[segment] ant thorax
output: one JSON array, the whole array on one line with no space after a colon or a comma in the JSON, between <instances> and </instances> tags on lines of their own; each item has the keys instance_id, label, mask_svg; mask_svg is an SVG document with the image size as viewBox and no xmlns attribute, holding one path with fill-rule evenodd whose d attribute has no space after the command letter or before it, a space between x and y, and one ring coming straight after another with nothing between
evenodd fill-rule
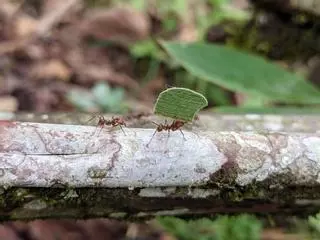
<instances>
[{"instance_id":1,"label":"ant thorax","mask_svg":"<svg viewBox=\"0 0 320 240\"><path fill-rule=\"evenodd\" d=\"M123 129L122 126L126 126L126 124L123 118L118 117L114 118L113 116L111 120L108 120L103 117L105 116L100 115L96 116L95 116L92 118L98 117L99 120L98 121L97 127L100 127L100 133L103 127L104 128L106 126L116 127L119 126L125 135L125 133Z\"/></svg>"},{"instance_id":2,"label":"ant thorax","mask_svg":"<svg viewBox=\"0 0 320 240\"><path fill-rule=\"evenodd\" d=\"M156 133L156 132L167 131L169 135L170 131L175 131L179 130L181 133L184 139L185 139L183 132L182 133L181 127L187 122L185 122L181 120L173 120L173 122L171 124L167 124L167 122L166 120L164 124L158 124L154 122L151 122L156 125L157 125L157 127L155 131L147 145L148 146L151 142L153 138Z\"/></svg>"}]
</instances>

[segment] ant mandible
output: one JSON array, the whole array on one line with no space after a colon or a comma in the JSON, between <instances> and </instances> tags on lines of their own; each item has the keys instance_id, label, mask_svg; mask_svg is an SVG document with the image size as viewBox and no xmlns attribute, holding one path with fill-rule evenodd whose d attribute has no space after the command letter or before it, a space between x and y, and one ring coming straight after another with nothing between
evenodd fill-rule
<instances>
[{"instance_id":1,"label":"ant mandible","mask_svg":"<svg viewBox=\"0 0 320 240\"><path fill-rule=\"evenodd\" d=\"M97 128L100 127L99 135L101 131L104 127L105 126L110 126L115 127L119 126L124 134L125 134L124 130L123 130L122 126L126 126L126 124L123 118L119 117L112 117L112 119L110 120L105 119L102 115L100 115L92 117L89 121L91 121L93 118L98 117L98 119L99 119L97 124ZM95 131L96 133L96 130Z\"/></svg>"},{"instance_id":2,"label":"ant mandible","mask_svg":"<svg viewBox=\"0 0 320 240\"><path fill-rule=\"evenodd\" d=\"M174 120L171 124L167 124L167 120L165 120L165 124L158 124L154 122L151 122L157 126L157 127L150 140L146 146L148 147L156 133L159 132L164 131L168 131L168 137L170 133L170 129L171 131L175 131L179 130L181 133L184 139L185 140L186 140L184 135L181 129L181 128L186 122L179 120Z\"/></svg>"}]
</instances>

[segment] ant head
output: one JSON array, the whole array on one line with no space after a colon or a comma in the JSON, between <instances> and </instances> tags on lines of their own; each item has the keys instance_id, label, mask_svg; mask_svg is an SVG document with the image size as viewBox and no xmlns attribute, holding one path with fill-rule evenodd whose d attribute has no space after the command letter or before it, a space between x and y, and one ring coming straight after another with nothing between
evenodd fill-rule
<instances>
[{"instance_id":1,"label":"ant head","mask_svg":"<svg viewBox=\"0 0 320 240\"><path fill-rule=\"evenodd\" d=\"M124 119L120 117L112 117L112 121L111 119L112 122L117 124L120 125L126 126Z\"/></svg>"},{"instance_id":2,"label":"ant head","mask_svg":"<svg viewBox=\"0 0 320 240\"><path fill-rule=\"evenodd\" d=\"M180 120L175 120L174 122L174 126L178 128L182 127L185 123L184 121Z\"/></svg>"},{"instance_id":3,"label":"ant head","mask_svg":"<svg viewBox=\"0 0 320 240\"><path fill-rule=\"evenodd\" d=\"M118 124L126 126L126 124L123 118L116 118L116 119L118 123Z\"/></svg>"},{"instance_id":4,"label":"ant head","mask_svg":"<svg viewBox=\"0 0 320 240\"><path fill-rule=\"evenodd\" d=\"M95 117L98 117L98 121L99 123L103 123L105 120L105 118L101 115L99 115Z\"/></svg>"}]
</instances>

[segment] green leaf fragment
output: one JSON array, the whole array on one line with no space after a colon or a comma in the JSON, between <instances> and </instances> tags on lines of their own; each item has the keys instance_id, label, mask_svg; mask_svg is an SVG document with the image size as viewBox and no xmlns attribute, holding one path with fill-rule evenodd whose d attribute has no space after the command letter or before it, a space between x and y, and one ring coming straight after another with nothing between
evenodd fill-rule
<instances>
[{"instance_id":1,"label":"green leaf fragment","mask_svg":"<svg viewBox=\"0 0 320 240\"><path fill-rule=\"evenodd\" d=\"M179 88L173 87L161 92L159 96L155 105L154 112L155 114L176 119L182 120L187 122L193 120L197 112L208 105L208 101L203 95L192 90L185 88Z\"/></svg>"}]
</instances>

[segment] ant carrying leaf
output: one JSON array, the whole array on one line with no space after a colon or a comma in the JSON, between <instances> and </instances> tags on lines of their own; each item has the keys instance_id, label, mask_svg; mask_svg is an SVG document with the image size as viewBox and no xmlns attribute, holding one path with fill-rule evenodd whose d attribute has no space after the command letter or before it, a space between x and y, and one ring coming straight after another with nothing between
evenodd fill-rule
<instances>
[{"instance_id":1,"label":"ant carrying leaf","mask_svg":"<svg viewBox=\"0 0 320 240\"><path fill-rule=\"evenodd\" d=\"M167 120L165 120L165 124L158 124L154 122L151 122L157 126L157 127L155 131L150 140L146 146L148 147L156 133L159 132L164 131L168 131L168 136L169 138L170 131L175 131L179 130L180 131L182 135L184 140L186 140L186 139L181 129L181 128L186 122L179 120L174 120L171 124L167 124Z\"/></svg>"},{"instance_id":2,"label":"ant carrying leaf","mask_svg":"<svg viewBox=\"0 0 320 240\"><path fill-rule=\"evenodd\" d=\"M126 126L126 124L123 118L119 117L112 117L112 119L110 120L105 119L104 116L100 115L96 115L89 119L88 122L92 120L97 117L98 117L99 121L98 119L97 127L94 133L95 134L98 127L100 127L99 135L102 129L106 126L117 127L118 125L124 134L125 134L124 130L123 130L122 126Z\"/></svg>"},{"instance_id":3,"label":"ant carrying leaf","mask_svg":"<svg viewBox=\"0 0 320 240\"><path fill-rule=\"evenodd\" d=\"M197 112L208 105L208 101L203 95L192 90L185 88L181 88L173 87L166 85L167 89L161 92L158 97L154 107L154 114L174 119L171 124L164 123L166 124L158 124L153 122L157 127L148 144L147 143L147 148L156 133L157 132L168 131L168 135L172 131L179 130L185 139L183 132L181 131L181 127L185 125L186 123L191 122L198 116L196 116Z\"/></svg>"}]
</instances>

